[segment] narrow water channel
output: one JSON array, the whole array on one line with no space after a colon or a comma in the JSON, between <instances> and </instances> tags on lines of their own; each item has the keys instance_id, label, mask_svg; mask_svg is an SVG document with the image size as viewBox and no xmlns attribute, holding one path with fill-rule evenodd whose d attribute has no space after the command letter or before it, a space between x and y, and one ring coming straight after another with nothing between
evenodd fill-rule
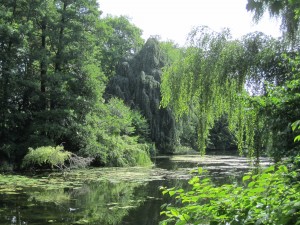
<instances>
[{"instance_id":1,"label":"narrow water channel","mask_svg":"<svg viewBox=\"0 0 300 225\"><path fill-rule=\"evenodd\" d=\"M161 219L160 214L162 204L168 200L159 191L159 186L176 187L183 187L187 185L187 181L191 176L190 171L198 167L204 167L215 182L221 183L238 179L252 166L246 158L231 156L207 156L203 157L192 155L161 157L155 158L155 168L106 168L78 171L67 174L39 174L32 177L14 176L0 176L0 225L41 225L45 224L60 225L97 225L157 225ZM268 159L261 159L261 166L269 165Z\"/></svg>"}]
</instances>

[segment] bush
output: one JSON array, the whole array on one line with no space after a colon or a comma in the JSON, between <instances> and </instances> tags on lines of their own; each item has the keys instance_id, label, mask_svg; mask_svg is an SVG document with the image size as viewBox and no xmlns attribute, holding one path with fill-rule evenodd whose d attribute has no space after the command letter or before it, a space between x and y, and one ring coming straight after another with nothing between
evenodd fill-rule
<instances>
[{"instance_id":1,"label":"bush","mask_svg":"<svg viewBox=\"0 0 300 225\"><path fill-rule=\"evenodd\" d=\"M164 194L168 194L177 200L177 205L166 205L166 210L160 213L167 216L167 219L161 222L161 225L174 224L178 225L189 224L207 224L211 225L228 224L232 225L249 224L281 225L300 224L300 188L297 179L297 172L293 171L288 171L288 167L284 165L280 165L277 167L274 165L269 167L259 174L249 173L243 177L243 185L231 184L225 184L221 186L215 186L209 178L204 178L196 176L189 181L191 188L190 192L182 189L176 190L174 188L162 190ZM198 172L203 175L201 167Z\"/></svg>"},{"instance_id":2,"label":"bush","mask_svg":"<svg viewBox=\"0 0 300 225\"><path fill-rule=\"evenodd\" d=\"M0 160L0 172L12 172L13 170L13 165L8 163L9 162L3 161Z\"/></svg>"},{"instance_id":3,"label":"bush","mask_svg":"<svg viewBox=\"0 0 300 225\"><path fill-rule=\"evenodd\" d=\"M93 163L98 166L116 166L120 167L125 166L146 166L151 165L150 152L149 154L150 144L147 137L148 131L147 122L137 111L133 111L120 100L116 98L111 98L107 104L103 104L99 107L99 111L92 114L87 117L86 123L78 133L79 135L77 139L81 139L83 144L81 150L78 152L86 157L91 157L95 159Z\"/></svg>"},{"instance_id":4,"label":"bush","mask_svg":"<svg viewBox=\"0 0 300 225\"><path fill-rule=\"evenodd\" d=\"M58 146L54 147L50 146L44 146L34 149L29 147L29 151L26 155L23 160L22 166L23 168L31 166L37 166L35 165L41 166L45 166L43 165L50 166L51 168L55 167L61 169L65 168L65 164L64 164L66 160L70 159L71 155L71 152L65 151L63 146Z\"/></svg>"},{"instance_id":5,"label":"bush","mask_svg":"<svg viewBox=\"0 0 300 225\"><path fill-rule=\"evenodd\" d=\"M105 139L105 144L108 148L107 152L107 156L105 166L116 166L120 167L129 166L148 166L152 165L149 153L149 145L140 143L137 142L138 137L124 135L122 136L108 136L106 140Z\"/></svg>"}]
</instances>

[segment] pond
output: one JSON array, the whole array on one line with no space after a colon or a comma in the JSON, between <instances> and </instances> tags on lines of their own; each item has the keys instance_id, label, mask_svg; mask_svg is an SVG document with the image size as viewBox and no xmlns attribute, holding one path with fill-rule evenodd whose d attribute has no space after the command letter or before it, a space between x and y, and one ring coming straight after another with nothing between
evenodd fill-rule
<instances>
[{"instance_id":1,"label":"pond","mask_svg":"<svg viewBox=\"0 0 300 225\"><path fill-rule=\"evenodd\" d=\"M209 175L216 182L224 183L226 181L238 180L244 172L252 166L246 158L234 156L215 156L183 155L185 156L155 157L155 168L142 168L138 167L128 168L103 168L73 171L64 174L58 173L37 174L33 176L15 175L0 175L0 225L39 225L43 224L62 225L97 225L157 225L161 219L160 215L161 205L167 201L166 196L162 196L160 186L174 187L172 186L183 187L187 185L186 181L192 176L190 172L198 167L202 167L209 171ZM265 166L271 164L267 158L261 158L261 165Z\"/></svg>"}]
</instances>

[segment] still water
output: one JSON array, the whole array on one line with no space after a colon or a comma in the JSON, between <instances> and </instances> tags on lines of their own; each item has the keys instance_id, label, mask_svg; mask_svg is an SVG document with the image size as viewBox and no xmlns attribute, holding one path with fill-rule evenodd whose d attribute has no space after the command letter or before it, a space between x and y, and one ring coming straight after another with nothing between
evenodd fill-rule
<instances>
[{"instance_id":1,"label":"still water","mask_svg":"<svg viewBox=\"0 0 300 225\"><path fill-rule=\"evenodd\" d=\"M168 201L167 197L161 195L160 186L174 187L187 187L187 181L191 176L190 171L200 167L206 168L215 182L223 183L239 179L251 166L246 158L231 156L207 156L203 157L192 155L164 157L156 157L154 168L105 168L77 171L64 174L40 174L33 176L0 176L0 225L41 225L45 224L60 225L86 225L157 225L162 218L160 217L161 205ZM268 159L262 159L261 166L269 165Z\"/></svg>"}]
</instances>

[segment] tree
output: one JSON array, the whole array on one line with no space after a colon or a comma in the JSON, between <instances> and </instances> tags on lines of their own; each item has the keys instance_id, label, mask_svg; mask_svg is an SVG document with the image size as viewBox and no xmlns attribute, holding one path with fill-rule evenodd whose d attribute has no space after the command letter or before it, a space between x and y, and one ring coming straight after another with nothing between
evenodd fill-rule
<instances>
[{"instance_id":1,"label":"tree","mask_svg":"<svg viewBox=\"0 0 300 225\"><path fill-rule=\"evenodd\" d=\"M252 33L245 36L240 40L231 40L228 31L217 33L202 27L190 33L191 46L186 51L182 58L172 65L166 68L162 78L162 105L171 107L178 118L184 116L197 118L195 125L197 131L198 147L202 153L208 144L209 131L222 116L228 117L229 131L235 135L240 153L247 151L249 156L259 156L262 150L266 150L274 156L279 153L279 157L291 155L293 145L289 144L283 146L282 143L293 143L289 140L292 138L290 124L296 120L292 111L297 112L298 104L288 104L294 102L289 98L287 105L281 103L285 102L291 90L287 89L290 81L295 79L298 66L292 63L297 54L282 42L269 37L261 33ZM277 136L278 132L289 134L284 142ZM282 95L280 90L290 90ZM276 115L276 111L282 115L285 119ZM281 151L288 154L281 154L279 150L281 147ZM281 95L275 98L274 93ZM280 122L275 122L280 118ZM288 132L283 132L288 128ZM272 145L268 141L272 140Z\"/></svg>"},{"instance_id":2,"label":"tree","mask_svg":"<svg viewBox=\"0 0 300 225\"><path fill-rule=\"evenodd\" d=\"M247 72L246 62L244 57L245 53L244 49L241 43L237 41L229 41L230 35L229 31L225 30L219 33L214 32L205 27L201 27L192 31L190 35L190 41L191 45L186 51L182 58L164 71L161 88L162 94L162 105L165 106L169 105L174 111L177 117L181 117L185 114L194 113L197 119L198 147L203 154L206 146L210 128L214 125L214 122L224 114L227 114L230 124L230 130L235 132L235 127L240 127L237 134L240 150L246 146L251 148L253 135L251 135L246 127L251 124L254 115L243 107L245 103L244 99L245 93L244 88ZM244 132L248 133L244 141Z\"/></svg>"},{"instance_id":3,"label":"tree","mask_svg":"<svg viewBox=\"0 0 300 225\"><path fill-rule=\"evenodd\" d=\"M290 156L295 157L299 152L299 143L293 141L296 134L292 132L292 123L299 119L299 111L300 107L299 102L299 92L300 88L299 77L299 56L292 58L285 56L287 60L293 69L290 72L293 76L282 84L277 86L269 83L267 87L267 91L265 96L261 97L260 102L260 106L264 111L264 116L266 119L266 123L265 125L270 133L267 147L270 154L277 162L284 157Z\"/></svg>"},{"instance_id":4,"label":"tree","mask_svg":"<svg viewBox=\"0 0 300 225\"><path fill-rule=\"evenodd\" d=\"M281 28L283 31L289 38L294 39L298 34L299 29L300 25L300 5L299 1L295 0L263 0L259 1L253 0L249 0L246 7L248 11L254 12L253 20L258 21L262 18L264 12L268 10L271 17L277 17L281 18Z\"/></svg>"},{"instance_id":5,"label":"tree","mask_svg":"<svg viewBox=\"0 0 300 225\"><path fill-rule=\"evenodd\" d=\"M134 109L138 109L148 121L150 132L150 137L157 147L162 152L174 152L174 147L177 143L176 137L177 133L175 119L170 109L161 109L160 106L161 95L160 90L160 85L162 69L170 61L166 53L168 49L171 53L171 47L166 45L162 49L159 42L156 38L149 38L141 50L131 59L124 61L117 67L116 74L113 78L111 78L107 86L106 93L107 98L114 96L123 99L125 103Z\"/></svg>"},{"instance_id":6,"label":"tree","mask_svg":"<svg viewBox=\"0 0 300 225\"><path fill-rule=\"evenodd\" d=\"M83 154L96 157L100 155L102 164L124 166L122 165L151 164L148 153L146 121L136 112L132 112L123 104L115 100L108 104L104 104L103 94L107 79L100 65L110 65L112 70L120 58L132 55L142 42L140 29L132 25L125 17L116 18L107 18L105 22L100 20L100 13L96 0L71 0L17 1L11 0L0 5L1 34L0 47L0 117L0 156L6 160L19 164L27 152L29 147L34 149L44 146L56 146L63 143L66 150ZM113 122L120 121L112 125L103 125L101 121L106 120ZM122 119L112 113L117 110L121 111ZM111 54L115 57L103 60L103 56ZM99 36L106 29L108 35ZM134 126L142 126L135 130ZM75 159L71 157L70 161Z\"/></svg>"},{"instance_id":7,"label":"tree","mask_svg":"<svg viewBox=\"0 0 300 225\"><path fill-rule=\"evenodd\" d=\"M1 2L1 14L0 19L2 24L0 34L1 38L0 49L0 83L1 87L0 94L0 137L1 141L0 148L0 155L5 159L14 159L18 157L17 146L23 138L22 135L26 136L24 128L28 127L28 122L30 115L28 112L28 104L31 99L32 93L38 84L37 77L32 76L31 72L33 69L33 61L32 54L29 50L30 43L30 39L33 35L33 22L31 16L34 13L36 2L33 2L30 9L26 1L9 1L5 3ZM32 9L32 14L27 12Z\"/></svg>"},{"instance_id":8,"label":"tree","mask_svg":"<svg viewBox=\"0 0 300 225\"><path fill-rule=\"evenodd\" d=\"M283 41L276 40L258 33L248 35L242 40L247 52L246 57L248 64L247 90L253 95L249 98L252 109L256 111L256 124L254 140L256 155L264 151L276 161L278 161L282 158L288 156L294 156L298 150L296 143L293 143L293 136L290 124L297 120L297 114L299 106L296 99L298 89L297 82L299 70L298 69L299 61L297 48L292 49Z\"/></svg>"},{"instance_id":9,"label":"tree","mask_svg":"<svg viewBox=\"0 0 300 225\"><path fill-rule=\"evenodd\" d=\"M125 16L115 17L109 15L101 20L102 26L101 31L98 38L100 39L102 44L101 48L102 56L103 57L101 63L103 70L108 77L115 76L116 68L120 62L124 59L131 57L139 51L144 43L144 41L141 36L143 31L130 22L129 18Z\"/></svg>"},{"instance_id":10,"label":"tree","mask_svg":"<svg viewBox=\"0 0 300 225\"><path fill-rule=\"evenodd\" d=\"M69 140L77 125L85 122L85 117L99 101L102 101L105 79L101 70L97 64L95 34L98 22L99 12L96 1L92 0L73 1L65 0L49 0L45 1L34 1L30 3L25 1L10 1L6 4L1 4L1 21L7 26L1 26L3 38L1 38L1 53L10 57L1 58L1 73L1 116L1 143L0 152L12 160L20 160L24 155L29 147L56 145ZM72 151L78 150L78 146L71 148Z\"/></svg>"}]
</instances>

